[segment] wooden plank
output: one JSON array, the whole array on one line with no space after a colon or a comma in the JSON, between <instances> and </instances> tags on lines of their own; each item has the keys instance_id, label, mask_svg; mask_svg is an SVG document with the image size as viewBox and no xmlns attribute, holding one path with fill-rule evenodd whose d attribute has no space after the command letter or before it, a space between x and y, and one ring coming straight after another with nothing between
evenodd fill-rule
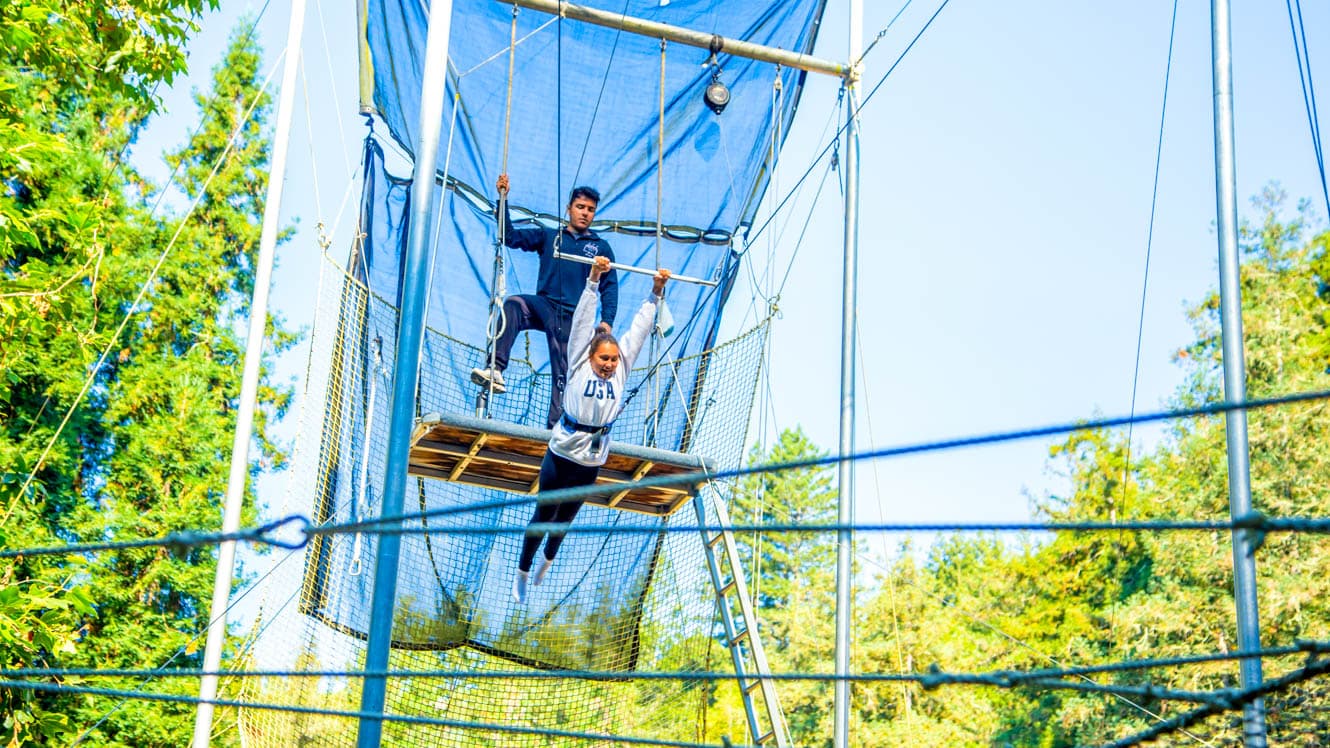
<instances>
[{"instance_id":1,"label":"wooden plank","mask_svg":"<svg viewBox=\"0 0 1330 748\"><path fill-rule=\"evenodd\" d=\"M668 507L664 514L668 516L672 514L676 511L681 508L684 503L690 499L696 492L696 486L694 493L686 494L677 497Z\"/></svg>"},{"instance_id":2,"label":"wooden plank","mask_svg":"<svg viewBox=\"0 0 1330 748\"><path fill-rule=\"evenodd\" d=\"M454 458L463 459L470 458L472 462L488 462L535 469L538 473L543 458L538 458L522 454L500 452L495 449L480 449L474 455L468 450L455 445L428 439L421 439L416 446L420 449ZM600 476L610 482L623 483L634 481L641 477L624 471L601 468ZM658 490L675 491L669 487L659 487ZM412 461L420 461L421 457L413 456ZM495 443L490 441L491 447Z\"/></svg>"},{"instance_id":3,"label":"wooden plank","mask_svg":"<svg viewBox=\"0 0 1330 748\"><path fill-rule=\"evenodd\" d=\"M500 452L494 449L478 449L474 455L468 450L452 444L427 439L423 439L417 443L417 448L461 459L469 458L474 461L483 461L539 469L542 459L522 454Z\"/></svg>"},{"instance_id":4,"label":"wooden plank","mask_svg":"<svg viewBox=\"0 0 1330 748\"><path fill-rule=\"evenodd\" d=\"M651 470L655 463L648 461L643 461L639 467L634 472L631 479L634 482L638 481ZM631 489L627 489L614 495L606 505L612 508L617 505L630 493Z\"/></svg>"},{"instance_id":5,"label":"wooden plank","mask_svg":"<svg viewBox=\"0 0 1330 748\"><path fill-rule=\"evenodd\" d=\"M519 493L526 493L526 484L500 478L478 476L467 474L455 482ZM447 472L416 466L412 466L409 473L429 478L447 479Z\"/></svg>"},{"instance_id":6,"label":"wooden plank","mask_svg":"<svg viewBox=\"0 0 1330 748\"><path fill-rule=\"evenodd\" d=\"M547 448L548 432L514 425L451 415L418 424L413 431L408 471L414 475L529 495L538 492L540 466ZM605 464L599 472L598 485L635 483L645 478L679 475L693 472L699 467L689 463L697 457L628 445L623 453L613 448ZM587 499L588 503L657 516L669 515L680 508L698 489L698 485L637 487L626 485L612 494L601 494Z\"/></svg>"},{"instance_id":7,"label":"wooden plank","mask_svg":"<svg viewBox=\"0 0 1330 748\"><path fill-rule=\"evenodd\" d=\"M472 442L466 456L459 460L450 474L448 480L455 481L459 477L482 447L486 442L488 435L484 433L479 433Z\"/></svg>"}]
</instances>

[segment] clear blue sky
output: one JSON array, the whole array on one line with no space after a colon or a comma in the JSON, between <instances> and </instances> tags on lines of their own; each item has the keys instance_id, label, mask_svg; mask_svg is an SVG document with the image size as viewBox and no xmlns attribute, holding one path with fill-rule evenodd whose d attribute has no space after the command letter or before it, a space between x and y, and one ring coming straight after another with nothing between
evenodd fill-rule
<instances>
[{"instance_id":1,"label":"clear blue sky","mask_svg":"<svg viewBox=\"0 0 1330 748\"><path fill-rule=\"evenodd\" d=\"M1150 204L1172 2L1107 3L983 2L953 0L863 112L860 295L861 353L858 449L1126 413L1130 403ZM1209 2L1180 0L1142 344L1138 411L1160 408L1182 379L1170 357L1191 338L1184 311L1217 284ZM333 223L364 132L357 111L353 4L310 1L304 48L308 96L299 94L284 211L302 230L281 252L273 303L293 324L309 324L314 301L316 189L326 223ZM829 450L837 445L841 267L841 206L829 182L780 299L782 318L775 327L767 410L770 429L800 425ZM1063 486L1047 469L1047 441L861 464L857 472L858 519L865 522L1016 520L1030 516L1029 497ZM1239 205L1271 180L1324 206L1283 3L1238 3L1233 11ZM196 119L188 89L203 85L236 19L262 5L230 1L191 45L191 77L166 94L168 114L148 130L135 151L136 162L161 180L167 174L156 154L181 140ZM788 141L773 194L784 195L818 152L838 83L813 76ZM914 1L865 61L865 91L878 81L939 3ZM1330 111L1330 6L1302 4L1322 111ZM811 186L791 211L794 221L771 247L761 238L751 250L783 275L808 208ZM836 0L827 12L817 55L842 60L846 53L846 2ZM285 42L289 5L273 2L258 26L271 65ZM886 24L903 3L866 2L865 44ZM748 288L741 285L726 316L731 334L752 323ZM293 377L303 371L304 351L289 356L283 371ZM343 255L348 244L349 212L333 249ZM1147 444L1159 430L1137 431Z\"/></svg>"}]
</instances>

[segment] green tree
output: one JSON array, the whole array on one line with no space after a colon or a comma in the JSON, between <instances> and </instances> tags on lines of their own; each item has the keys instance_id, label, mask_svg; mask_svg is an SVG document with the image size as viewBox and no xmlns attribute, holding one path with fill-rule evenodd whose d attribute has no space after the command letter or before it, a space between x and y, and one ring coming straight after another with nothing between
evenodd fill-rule
<instances>
[{"instance_id":1,"label":"green tree","mask_svg":"<svg viewBox=\"0 0 1330 748\"><path fill-rule=\"evenodd\" d=\"M829 532L765 532L755 535L746 533L736 536L761 625L760 630L773 673L831 672L834 668L834 626L835 590L836 533ZM826 467L758 473L744 478L734 496L732 521L743 524L835 524L837 517L837 493L832 483L833 473ZM801 746L826 743L831 737L832 684L826 682L794 681L780 684L780 700L794 741ZM785 463L826 456L799 428L783 431L765 454L755 447L750 454L749 464Z\"/></svg>"},{"instance_id":2,"label":"green tree","mask_svg":"<svg viewBox=\"0 0 1330 748\"><path fill-rule=\"evenodd\" d=\"M25 153L42 156L3 174L10 188L4 216L18 215L2 245L5 292L0 298L1 360L7 377L0 384L0 422L7 438L0 450L5 545L9 547L153 536L182 529L217 528L242 363L238 321L247 314L266 181L267 145L262 134L270 102L258 85L259 50L249 37L235 36L207 94L196 96L203 122L195 136L167 158L179 168L179 188L199 205L192 216L159 218L148 208L156 190L123 161L124 151L156 104L151 91L184 67L180 46L206 3L133 3L113 11L91 4L38 2L11 13L38 29L44 19L58 33L34 36L7 75L3 113L40 138ZM175 552L155 549L108 552L86 560L27 559L0 570L0 581L18 588L19 604L52 626L51 642L31 651L5 650L6 665L143 668L163 663L197 667L200 656L190 643L205 626L214 563L213 548ZM93 698L5 694L20 701L39 727L9 727L15 745L100 724L85 745L186 745L192 712L187 707ZM256 433L261 458L279 465L283 455L266 437L266 416L280 416L291 395L265 378ZM282 351L293 339L276 320L270 321L268 354ZM173 678L150 689L189 694L196 684ZM97 680L96 685L133 688L138 683Z\"/></svg>"}]
</instances>

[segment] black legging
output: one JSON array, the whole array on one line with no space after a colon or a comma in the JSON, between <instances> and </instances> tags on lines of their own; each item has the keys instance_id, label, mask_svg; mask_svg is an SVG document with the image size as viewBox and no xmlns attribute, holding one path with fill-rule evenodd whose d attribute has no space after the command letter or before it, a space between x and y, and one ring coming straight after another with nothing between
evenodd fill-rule
<instances>
[{"instance_id":1,"label":"black legging","mask_svg":"<svg viewBox=\"0 0 1330 748\"><path fill-rule=\"evenodd\" d=\"M541 465L539 481L540 492L572 487L589 485L595 482L600 468L596 466L585 466L561 457L547 449ZM566 527L572 522L584 502L580 499L564 502L538 505L529 524L557 523ZM519 571L530 572L536 551L545 534L528 529L525 535L519 561ZM564 538L564 531L549 531L544 553L546 559L553 560Z\"/></svg>"}]
</instances>

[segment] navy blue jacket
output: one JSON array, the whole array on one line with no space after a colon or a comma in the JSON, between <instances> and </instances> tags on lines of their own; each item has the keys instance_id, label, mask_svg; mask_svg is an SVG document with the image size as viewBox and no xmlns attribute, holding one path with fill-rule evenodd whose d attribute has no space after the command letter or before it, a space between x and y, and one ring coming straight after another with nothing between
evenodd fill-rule
<instances>
[{"instance_id":1,"label":"navy blue jacket","mask_svg":"<svg viewBox=\"0 0 1330 748\"><path fill-rule=\"evenodd\" d=\"M509 215L505 215L505 242L508 247L538 253L540 257L539 262L537 293L570 315L575 309L589 278L591 266L569 260L556 260L553 255L555 239L561 234L559 252L590 257L602 255L614 262L615 258L610 246L594 232L589 230L576 237L566 228L552 229L539 226L534 228L515 230ZM601 320L612 327L617 311L618 293L617 272L612 269L603 275L598 285L601 299Z\"/></svg>"}]
</instances>

